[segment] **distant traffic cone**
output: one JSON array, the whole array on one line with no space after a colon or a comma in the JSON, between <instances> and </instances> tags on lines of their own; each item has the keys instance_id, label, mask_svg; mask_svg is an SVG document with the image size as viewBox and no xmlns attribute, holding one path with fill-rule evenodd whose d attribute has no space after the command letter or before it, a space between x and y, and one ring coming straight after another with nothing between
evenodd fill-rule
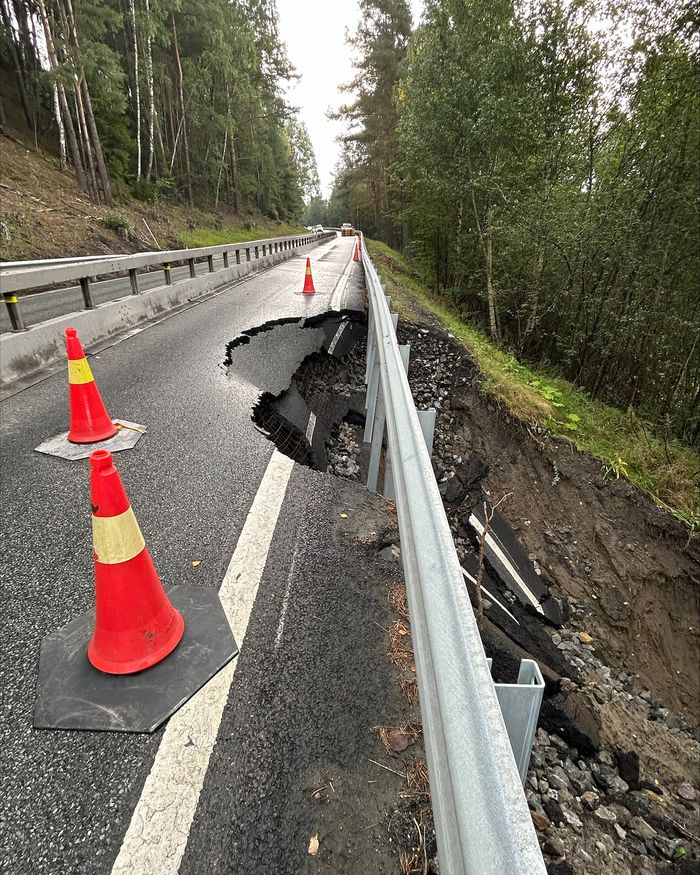
<instances>
[{"instance_id":1,"label":"distant traffic cone","mask_svg":"<svg viewBox=\"0 0 700 875\"><path fill-rule=\"evenodd\" d=\"M66 341L68 364L70 415L70 428L68 434L68 440L73 443L94 443L111 437L117 433L117 428L110 418L95 383L91 370L76 332L75 328L66 328Z\"/></svg>"},{"instance_id":2,"label":"distant traffic cone","mask_svg":"<svg viewBox=\"0 0 700 875\"><path fill-rule=\"evenodd\" d=\"M316 291L314 286L311 268L310 258L307 257L306 262L305 276L305 280L303 290L303 294L314 294Z\"/></svg>"},{"instance_id":3,"label":"distant traffic cone","mask_svg":"<svg viewBox=\"0 0 700 875\"><path fill-rule=\"evenodd\" d=\"M88 659L95 668L108 674L131 674L145 669L161 661L179 644L184 631L184 620L165 594L110 453L99 449L91 454L91 492L96 601L96 609L94 633L88 647Z\"/></svg>"},{"instance_id":4,"label":"distant traffic cone","mask_svg":"<svg viewBox=\"0 0 700 875\"><path fill-rule=\"evenodd\" d=\"M356 262L360 262L359 251L359 247L357 243L356 244L354 248L353 260Z\"/></svg>"}]
</instances>

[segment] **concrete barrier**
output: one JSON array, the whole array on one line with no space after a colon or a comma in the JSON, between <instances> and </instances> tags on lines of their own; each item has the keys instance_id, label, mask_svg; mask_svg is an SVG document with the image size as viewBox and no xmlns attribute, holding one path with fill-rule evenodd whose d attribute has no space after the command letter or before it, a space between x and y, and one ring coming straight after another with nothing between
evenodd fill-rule
<instances>
[{"instance_id":1,"label":"concrete barrier","mask_svg":"<svg viewBox=\"0 0 700 875\"><path fill-rule=\"evenodd\" d=\"M192 278L186 278L169 285L163 285L136 295L130 295L98 305L92 310L79 310L32 326L25 331L2 334L0 341L0 386L7 387L17 380L30 378L45 368L65 360L65 328L71 326L76 328L84 347L89 348L102 341L156 317L189 301L210 293L220 287L245 276L251 275L313 248L326 240L320 240L289 250L281 251Z\"/></svg>"}]
</instances>

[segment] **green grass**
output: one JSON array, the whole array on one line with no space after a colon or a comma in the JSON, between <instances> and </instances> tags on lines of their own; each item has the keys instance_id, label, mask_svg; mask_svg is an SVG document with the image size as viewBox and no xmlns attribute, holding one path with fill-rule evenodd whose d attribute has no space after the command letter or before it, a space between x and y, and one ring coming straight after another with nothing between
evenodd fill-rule
<instances>
[{"instance_id":1,"label":"green grass","mask_svg":"<svg viewBox=\"0 0 700 875\"><path fill-rule=\"evenodd\" d=\"M570 439L577 448L600 458L606 480L625 477L696 531L700 527L700 502L697 477L700 464L698 452L676 440L663 438L632 412L625 412L592 399L584 392L565 379L520 363L512 354L495 346L485 334L462 321L454 304L430 291L406 259L383 243L368 241L369 249L392 301L392 307L405 319L414 322L419 314L416 303L436 317L465 347L484 374L484 389L504 403L523 421L544 426L552 433Z\"/></svg>"},{"instance_id":2,"label":"green grass","mask_svg":"<svg viewBox=\"0 0 700 875\"><path fill-rule=\"evenodd\" d=\"M258 239L307 233L305 228L269 220L264 221L246 222L240 225L227 224L220 228L199 228L180 232L179 237L180 243L185 247L194 248L235 243Z\"/></svg>"}]
</instances>

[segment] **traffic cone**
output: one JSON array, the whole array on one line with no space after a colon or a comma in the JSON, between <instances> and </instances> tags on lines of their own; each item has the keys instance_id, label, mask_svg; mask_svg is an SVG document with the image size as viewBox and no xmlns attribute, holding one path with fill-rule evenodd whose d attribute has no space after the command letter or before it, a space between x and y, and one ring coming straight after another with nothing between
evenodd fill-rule
<instances>
[{"instance_id":1,"label":"traffic cone","mask_svg":"<svg viewBox=\"0 0 700 875\"><path fill-rule=\"evenodd\" d=\"M353 259L356 263L360 261L358 244L356 243L354 249Z\"/></svg>"},{"instance_id":2,"label":"traffic cone","mask_svg":"<svg viewBox=\"0 0 700 875\"><path fill-rule=\"evenodd\" d=\"M109 417L94 380L91 370L76 332L75 328L66 328L66 343L68 363L69 396L70 410L70 427L67 440L73 443L94 443L111 437L116 434L118 429Z\"/></svg>"},{"instance_id":3,"label":"traffic cone","mask_svg":"<svg viewBox=\"0 0 700 875\"><path fill-rule=\"evenodd\" d=\"M303 294L313 294L316 292L313 281L312 273L311 269L310 258L307 257L306 261L305 280L303 290Z\"/></svg>"},{"instance_id":4,"label":"traffic cone","mask_svg":"<svg viewBox=\"0 0 700 875\"><path fill-rule=\"evenodd\" d=\"M165 594L110 453L104 449L91 453L91 500L93 511L93 553L95 569L96 609L94 631L88 647L88 657L91 664L100 671L111 674L131 674L145 669L163 660L180 643L184 630L184 620Z\"/></svg>"}]
</instances>

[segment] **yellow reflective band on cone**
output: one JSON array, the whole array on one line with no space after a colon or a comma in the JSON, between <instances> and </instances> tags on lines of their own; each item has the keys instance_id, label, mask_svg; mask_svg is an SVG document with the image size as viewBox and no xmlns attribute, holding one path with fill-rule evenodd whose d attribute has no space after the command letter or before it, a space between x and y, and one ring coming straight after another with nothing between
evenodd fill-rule
<instances>
[{"instance_id":1,"label":"yellow reflective band on cone","mask_svg":"<svg viewBox=\"0 0 700 875\"><path fill-rule=\"evenodd\" d=\"M68 360L68 378L69 384L83 384L95 381L94 380L90 367L86 358L79 360Z\"/></svg>"},{"instance_id":2,"label":"yellow reflective band on cone","mask_svg":"<svg viewBox=\"0 0 700 875\"><path fill-rule=\"evenodd\" d=\"M92 517L93 535L93 547L97 561L103 564L117 564L128 561L138 555L145 547L145 543L131 506L121 514L110 517Z\"/></svg>"}]
</instances>

